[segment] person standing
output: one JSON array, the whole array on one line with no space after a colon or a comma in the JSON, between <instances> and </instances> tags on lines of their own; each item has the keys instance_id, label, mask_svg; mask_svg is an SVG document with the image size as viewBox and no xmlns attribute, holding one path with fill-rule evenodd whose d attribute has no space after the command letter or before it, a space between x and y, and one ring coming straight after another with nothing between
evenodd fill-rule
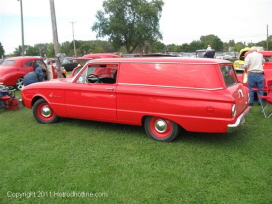
<instances>
[{"instance_id":1,"label":"person standing","mask_svg":"<svg viewBox=\"0 0 272 204\"><path fill-rule=\"evenodd\" d=\"M204 55L204 58L214 58L214 53L210 45L208 45L207 49Z\"/></svg>"},{"instance_id":2,"label":"person standing","mask_svg":"<svg viewBox=\"0 0 272 204\"><path fill-rule=\"evenodd\" d=\"M256 47L252 47L250 50L251 52L246 57L244 63L244 68L246 73L248 73L248 87L250 92L250 96L249 105L252 106L253 106L254 98L254 91L252 88L256 87L258 89L263 89L264 87L264 72L263 67L264 59L262 54L257 52L257 48ZM263 95L263 91L258 91L258 95ZM259 104L263 102L262 99L258 99L258 102Z\"/></svg>"},{"instance_id":3,"label":"person standing","mask_svg":"<svg viewBox=\"0 0 272 204\"><path fill-rule=\"evenodd\" d=\"M33 83L44 81L44 74L41 67L35 62L34 65L34 71L30 72L24 76L23 80L24 82L24 86L26 86Z\"/></svg>"}]
</instances>

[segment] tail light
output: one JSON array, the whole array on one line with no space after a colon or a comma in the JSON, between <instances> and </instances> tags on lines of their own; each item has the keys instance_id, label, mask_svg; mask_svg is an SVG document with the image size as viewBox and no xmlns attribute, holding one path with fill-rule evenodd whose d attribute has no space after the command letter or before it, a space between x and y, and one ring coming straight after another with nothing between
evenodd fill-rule
<instances>
[{"instance_id":1,"label":"tail light","mask_svg":"<svg viewBox=\"0 0 272 204\"><path fill-rule=\"evenodd\" d=\"M232 107L232 117L235 117L236 113L236 104L233 104Z\"/></svg>"}]
</instances>

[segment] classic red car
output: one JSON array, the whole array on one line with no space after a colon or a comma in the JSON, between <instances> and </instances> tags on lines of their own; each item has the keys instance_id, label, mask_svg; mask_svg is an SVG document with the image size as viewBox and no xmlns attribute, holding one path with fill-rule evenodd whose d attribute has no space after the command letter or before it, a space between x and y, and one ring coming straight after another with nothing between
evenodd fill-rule
<instances>
[{"instance_id":1,"label":"classic red car","mask_svg":"<svg viewBox=\"0 0 272 204\"><path fill-rule=\"evenodd\" d=\"M268 80L272 80L272 51L259 51L263 56L265 60L263 67L264 71L264 88L267 89L267 82ZM244 76L244 70L242 69L238 70L234 69L236 70L239 81L243 82ZM249 53L251 52L247 52L246 54L245 52L245 58ZM246 83L242 83L246 86L247 86L247 81Z\"/></svg>"},{"instance_id":2,"label":"classic red car","mask_svg":"<svg viewBox=\"0 0 272 204\"><path fill-rule=\"evenodd\" d=\"M0 65L0 83L1 83L7 86L14 86L16 89L21 90L23 86L23 77L28 73L32 71L33 71L33 66L35 60L44 71L45 69L45 74L46 74L45 78L48 80L55 78L57 78L57 73L56 69L52 66L47 66L44 62L40 57L30 57L27 56L23 57L15 57L9 58L3 61Z\"/></svg>"},{"instance_id":3,"label":"classic red car","mask_svg":"<svg viewBox=\"0 0 272 204\"><path fill-rule=\"evenodd\" d=\"M107 58L90 60L84 66L73 78L59 79L32 84L23 88L22 93L23 104L28 108L32 108L34 117L39 123L52 123L57 121L59 117L65 117L100 121L144 126L147 134L150 138L160 141L170 141L177 137L181 127L188 131L215 133L225 133L234 130L245 121L245 116L250 110L248 103L248 88L239 83L234 69L231 62L223 60L196 58L151 57L153 58Z\"/></svg>"}]
</instances>

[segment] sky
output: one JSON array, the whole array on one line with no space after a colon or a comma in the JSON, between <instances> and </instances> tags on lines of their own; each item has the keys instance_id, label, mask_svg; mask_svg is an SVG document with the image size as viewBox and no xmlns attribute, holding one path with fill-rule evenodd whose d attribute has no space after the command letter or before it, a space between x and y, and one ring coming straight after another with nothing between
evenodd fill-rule
<instances>
[{"instance_id":1,"label":"sky","mask_svg":"<svg viewBox=\"0 0 272 204\"><path fill-rule=\"evenodd\" d=\"M165 44L172 44L181 45L185 43L190 43L194 40L199 40L201 36L213 34L217 36L224 42L231 40L238 42L255 43L266 39L268 30L268 35L272 35L272 0L192 0L188 1L174 0L164 0L164 4L162 14L160 21L160 28L163 38L162 42ZM59 44L68 41L73 41L73 33L75 40L96 40L96 33L90 29L96 20L95 16L98 10L103 10L102 4L104 0L78 0L74 1L62 0L54 0ZM51 19L50 0L21 0L23 6L24 44L33 46L39 43L52 43L53 39ZM21 17L20 0L0 0L0 41L5 50L5 54L11 54L22 42Z\"/></svg>"}]
</instances>

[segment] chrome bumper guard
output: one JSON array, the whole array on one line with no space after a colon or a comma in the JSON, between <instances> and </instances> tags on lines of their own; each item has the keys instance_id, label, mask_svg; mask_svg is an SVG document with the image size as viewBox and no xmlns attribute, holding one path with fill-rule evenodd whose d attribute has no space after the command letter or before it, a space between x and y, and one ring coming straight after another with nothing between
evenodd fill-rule
<instances>
[{"instance_id":1,"label":"chrome bumper guard","mask_svg":"<svg viewBox=\"0 0 272 204\"><path fill-rule=\"evenodd\" d=\"M246 110L239 116L234 124L228 124L228 133L231 133L235 131L239 126L244 124L245 122L245 116L250 112L251 108L251 106L248 106Z\"/></svg>"}]
</instances>

